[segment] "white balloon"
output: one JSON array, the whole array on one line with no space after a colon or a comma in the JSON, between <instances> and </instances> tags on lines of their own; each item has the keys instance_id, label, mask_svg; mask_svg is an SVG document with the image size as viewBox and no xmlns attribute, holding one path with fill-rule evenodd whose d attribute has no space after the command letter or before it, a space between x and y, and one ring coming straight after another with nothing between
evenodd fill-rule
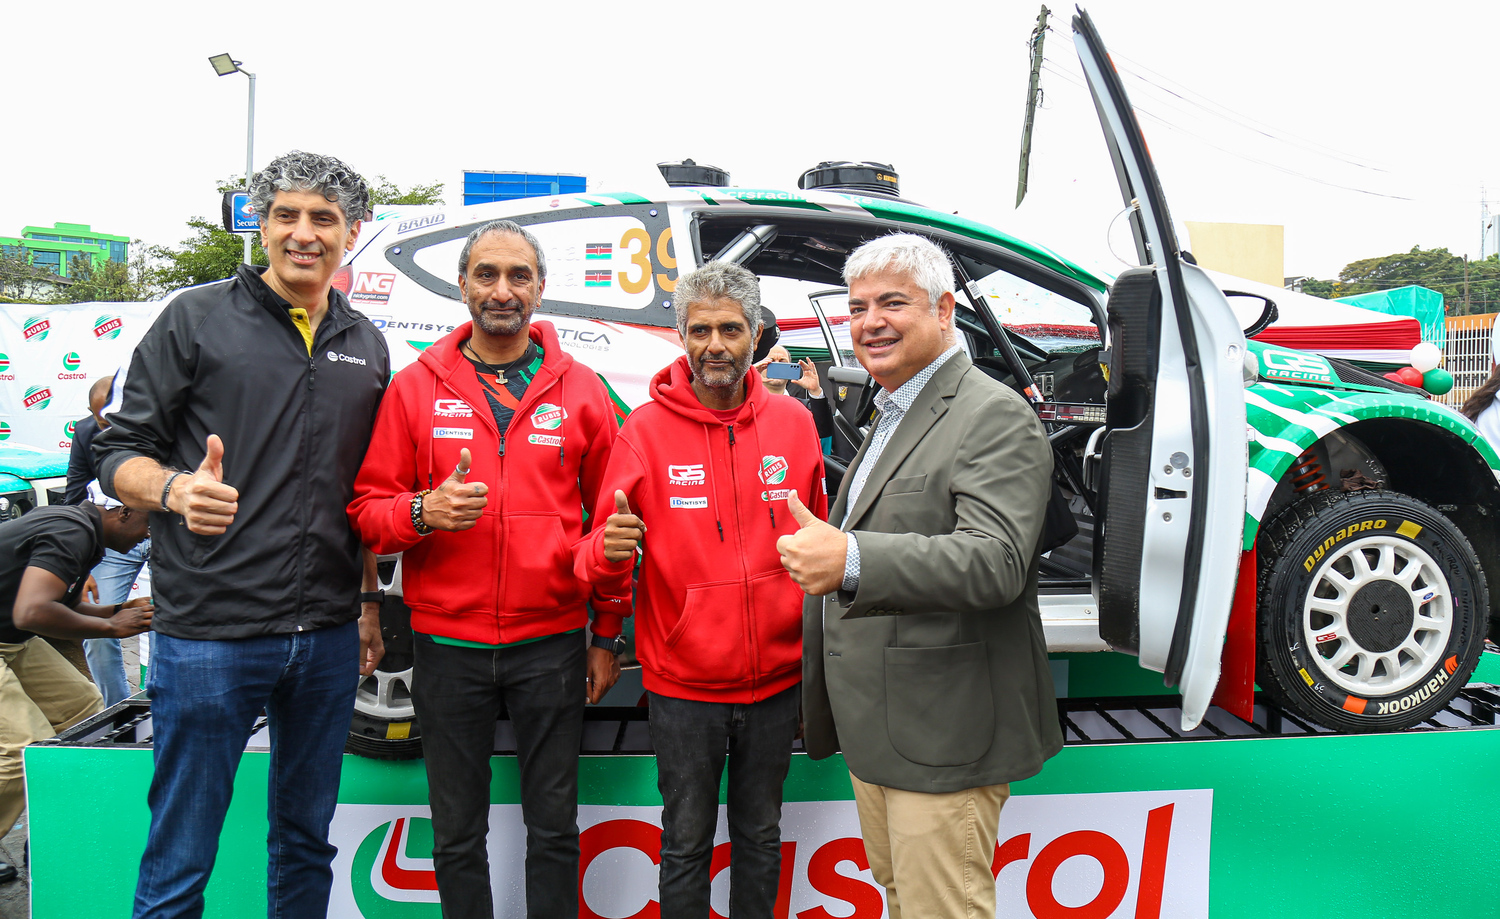
<instances>
[{"instance_id":1,"label":"white balloon","mask_svg":"<svg viewBox=\"0 0 1500 919\"><path fill-rule=\"evenodd\" d=\"M1433 343L1424 341L1418 344L1411 349L1409 356L1411 366L1424 373L1438 367L1442 360L1442 351Z\"/></svg>"}]
</instances>

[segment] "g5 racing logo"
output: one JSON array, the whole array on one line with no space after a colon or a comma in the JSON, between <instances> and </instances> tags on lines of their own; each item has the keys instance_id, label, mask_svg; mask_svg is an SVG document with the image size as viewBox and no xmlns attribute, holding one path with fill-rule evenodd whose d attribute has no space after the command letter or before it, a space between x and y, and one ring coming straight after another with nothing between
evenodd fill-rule
<instances>
[{"instance_id":1,"label":"g5 racing logo","mask_svg":"<svg viewBox=\"0 0 1500 919\"><path fill-rule=\"evenodd\" d=\"M41 341L46 339L50 329L50 321L44 317L30 317L23 322L23 336L25 341Z\"/></svg>"},{"instance_id":2,"label":"g5 racing logo","mask_svg":"<svg viewBox=\"0 0 1500 919\"><path fill-rule=\"evenodd\" d=\"M439 399L434 402L433 414L442 417L473 417L473 408L461 399Z\"/></svg>"},{"instance_id":3,"label":"g5 racing logo","mask_svg":"<svg viewBox=\"0 0 1500 919\"><path fill-rule=\"evenodd\" d=\"M767 455L762 457L760 475L763 483L769 485L780 484L785 480L789 467L785 458L781 456Z\"/></svg>"},{"instance_id":4,"label":"g5 racing logo","mask_svg":"<svg viewBox=\"0 0 1500 919\"><path fill-rule=\"evenodd\" d=\"M667 472L669 483L675 485L703 485L706 479L706 475L702 464L684 465L668 465Z\"/></svg>"},{"instance_id":5,"label":"g5 racing logo","mask_svg":"<svg viewBox=\"0 0 1500 919\"><path fill-rule=\"evenodd\" d=\"M1331 369L1326 361L1315 355L1272 348L1266 348L1261 351L1260 357L1262 369L1266 376L1284 379L1328 382L1332 381Z\"/></svg>"},{"instance_id":6,"label":"g5 racing logo","mask_svg":"<svg viewBox=\"0 0 1500 919\"><path fill-rule=\"evenodd\" d=\"M23 403L25 410L46 410L52 396L50 388L43 386L28 387L25 392Z\"/></svg>"},{"instance_id":7,"label":"g5 racing logo","mask_svg":"<svg viewBox=\"0 0 1500 919\"><path fill-rule=\"evenodd\" d=\"M430 819L423 817L401 817L375 828L359 845L352 861L350 880L356 906L365 919L386 919L390 917L441 917L441 910L432 859L433 833Z\"/></svg>"}]
</instances>

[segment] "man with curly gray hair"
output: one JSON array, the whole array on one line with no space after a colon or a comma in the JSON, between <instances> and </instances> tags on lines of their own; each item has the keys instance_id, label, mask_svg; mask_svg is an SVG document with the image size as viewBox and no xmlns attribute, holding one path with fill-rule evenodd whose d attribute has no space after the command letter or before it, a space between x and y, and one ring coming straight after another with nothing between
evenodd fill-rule
<instances>
[{"instance_id":1,"label":"man with curly gray hair","mask_svg":"<svg viewBox=\"0 0 1500 919\"><path fill-rule=\"evenodd\" d=\"M307 917L326 915L335 849L328 841L358 673L371 673L382 654L374 562L350 528L345 512L390 372L384 337L330 283L346 252L354 247L369 197L357 172L335 158L296 151L273 160L253 180L250 192L270 266L241 265L232 278L173 296L132 356L120 406L94 444L100 485L129 507L151 512L153 584L158 609L147 690L152 700L155 769L148 798L152 818L136 890L134 917L200 916L240 757L262 710L268 715L271 745L268 898L271 915Z\"/></svg>"}]
</instances>

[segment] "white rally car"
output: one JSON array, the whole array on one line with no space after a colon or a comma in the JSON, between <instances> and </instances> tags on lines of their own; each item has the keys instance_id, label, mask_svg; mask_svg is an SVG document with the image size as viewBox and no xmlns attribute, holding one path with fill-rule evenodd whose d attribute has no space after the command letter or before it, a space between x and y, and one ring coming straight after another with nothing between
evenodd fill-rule
<instances>
[{"instance_id":1,"label":"white rally car","mask_svg":"<svg viewBox=\"0 0 1500 919\"><path fill-rule=\"evenodd\" d=\"M828 465L835 480L868 424L871 385L849 350L841 271L846 254L868 239L897 230L925 234L952 253L960 273L958 322L962 343L979 367L1031 398L1048 427L1056 462L1053 538L1042 561L1041 608L1050 650L1128 652L1182 692L1183 729L1195 728L1212 701L1248 717L1254 684L1290 713L1337 729L1363 731L1406 727L1430 717L1454 695L1477 663L1494 609L1486 580L1500 573L1500 459L1463 417L1414 390L1346 362L1249 341L1219 287L1182 252L1135 114L1087 14L1079 13L1075 39L1129 211L1139 263L1108 284L1063 257L981 224L900 199L891 176L871 164L826 164L805 174L799 191L697 185L552 197L423 212L370 224L340 278L352 301L385 331L398 369L468 316L455 281L458 251L474 226L501 217L523 224L542 242L549 271L539 316L557 324L564 347L609 382L622 414L643 401L650 376L681 353L670 301L679 274L715 258L741 263L773 285L800 284L821 341L838 428ZM376 756L421 755L410 703L410 644L399 601L388 608L388 661L361 685L350 749Z\"/></svg>"}]
</instances>

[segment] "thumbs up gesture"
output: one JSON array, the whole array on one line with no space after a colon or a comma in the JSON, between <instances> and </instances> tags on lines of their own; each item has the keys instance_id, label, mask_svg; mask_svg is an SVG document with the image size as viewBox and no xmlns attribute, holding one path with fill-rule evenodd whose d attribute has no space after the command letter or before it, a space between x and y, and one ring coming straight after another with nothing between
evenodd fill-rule
<instances>
[{"instance_id":1,"label":"thumbs up gesture","mask_svg":"<svg viewBox=\"0 0 1500 919\"><path fill-rule=\"evenodd\" d=\"M780 536L776 544L783 566L795 582L810 596L822 596L836 591L842 585L849 536L837 528L819 519L803 505L796 492L792 490L787 500L788 506L800 529L794 534Z\"/></svg>"},{"instance_id":2,"label":"thumbs up gesture","mask_svg":"<svg viewBox=\"0 0 1500 919\"><path fill-rule=\"evenodd\" d=\"M466 477L471 467L472 458L469 450L465 448L461 450L459 463L440 487L423 497L422 520L430 528L452 532L462 531L473 527L479 520L487 503L488 486L482 482L466 483Z\"/></svg>"},{"instance_id":3,"label":"thumbs up gesture","mask_svg":"<svg viewBox=\"0 0 1500 919\"><path fill-rule=\"evenodd\" d=\"M604 534L604 554L607 561L617 563L631 558L644 536L646 527L639 517L631 512L627 497L623 491L617 489L614 494L615 513L607 517Z\"/></svg>"},{"instance_id":4,"label":"thumbs up gesture","mask_svg":"<svg viewBox=\"0 0 1500 919\"><path fill-rule=\"evenodd\" d=\"M180 475L172 480L166 499L168 509L182 516L189 530L199 535L221 535L233 521L237 510L238 490L223 483L224 472L223 467L224 446L219 435L211 434L206 439L206 456L193 473Z\"/></svg>"}]
</instances>

